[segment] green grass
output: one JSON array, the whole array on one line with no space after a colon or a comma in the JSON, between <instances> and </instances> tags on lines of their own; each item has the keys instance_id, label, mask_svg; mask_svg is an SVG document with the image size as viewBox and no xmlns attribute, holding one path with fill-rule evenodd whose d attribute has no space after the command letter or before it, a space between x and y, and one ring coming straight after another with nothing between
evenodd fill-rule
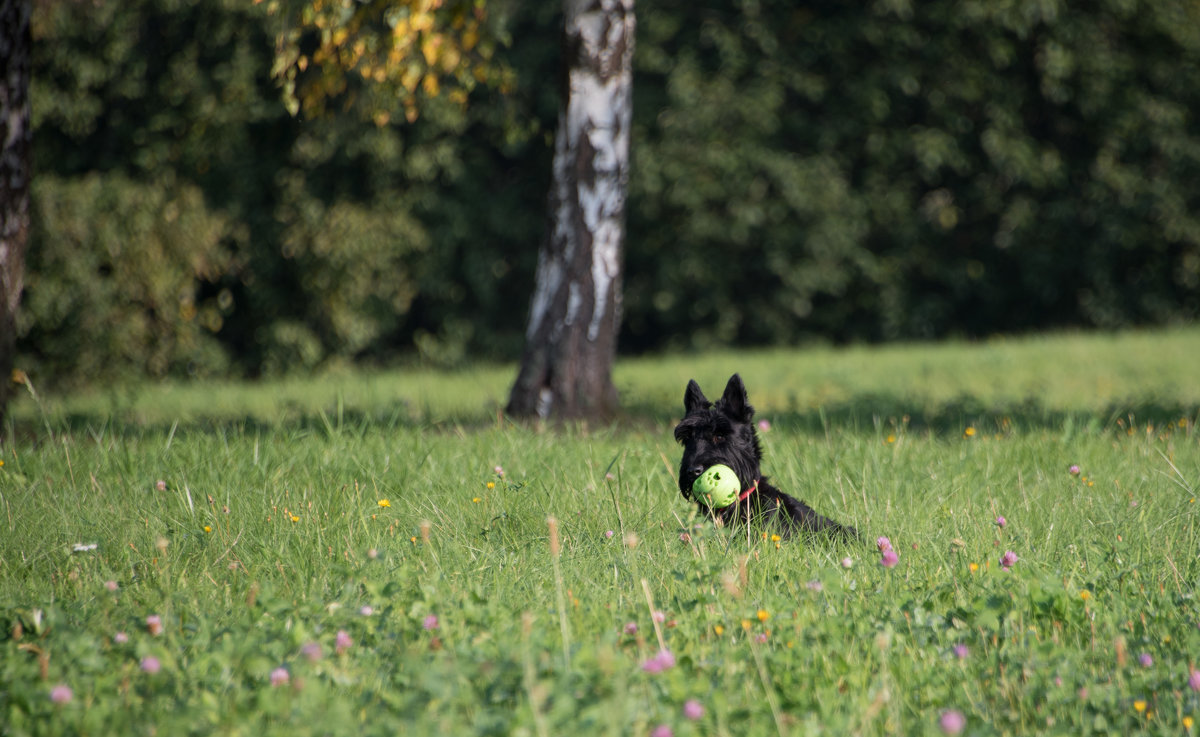
<instances>
[{"instance_id":1,"label":"green grass","mask_svg":"<svg viewBox=\"0 0 1200 737\"><path fill-rule=\"evenodd\" d=\"M414 734L645 735L666 724L677 734L938 734L941 712L954 709L966 716L965 734L1186 734L1200 707L1188 675L1200 662L1197 505L1200 330L929 345L715 354L624 361L616 376L630 415L614 426L551 430L513 425L498 416L513 369L493 366L444 376L430 371L333 374L305 381L157 386L19 403L0 460L0 734ZM870 541L859 546L813 541L784 543L695 521L673 484L678 451L669 438L687 379L695 376L712 396L736 369L769 428L762 436L771 478L825 513L858 526ZM873 540L888 535L901 556L896 568L882 568ZM660 637L676 664L657 674L642 667L660 650ZM551 554L549 516L558 518L560 556ZM705 708L698 722L682 714L690 698ZM72 689L67 704L49 698L58 684ZM998 565L1006 549L1020 558L1009 572ZM151 614L164 622L157 636L145 624ZM336 653L339 631L354 643ZM271 685L282 667L290 682Z\"/></svg>"}]
</instances>

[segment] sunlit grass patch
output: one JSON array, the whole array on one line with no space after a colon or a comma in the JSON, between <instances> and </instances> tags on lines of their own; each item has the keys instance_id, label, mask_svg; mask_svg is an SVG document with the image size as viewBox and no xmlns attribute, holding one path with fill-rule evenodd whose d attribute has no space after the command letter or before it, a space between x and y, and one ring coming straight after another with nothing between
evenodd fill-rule
<instances>
[{"instance_id":1,"label":"sunlit grass patch","mask_svg":"<svg viewBox=\"0 0 1200 737\"><path fill-rule=\"evenodd\" d=\"M965 344L910 353L900 349L776 353L744 365L731 355L635 362L621 373L633 398L664 394L663 406L617 427L542 430L501 422L483 405L469 422L448 419L468 374L422 386L429 412L404 417L345 404L341 417L318 397L271 420L204 412L199 386L164 402L191 419L48 410L54 436L25 426L0 454L0 722L10 734L576 734L1036 734L1187 733L1200 710L1197 496L1200 474L1194 387L1171 362L1143 385L1128 382L1120 414L1091 396L987 394L989 382L1021 384L1015 366L1053 386L1055 373L1089 365L1082 338L1035 341L989 369ZM694 516L675 490L671 419L681 410L682 381L742 370L762 420L766 470L780 487L862 530L864 543L772 539L771 530L717 527ZM937 385L909 363L943 360L951 367L976 366L965 399L940 404ZM1155 366L1193 335L1167 333L1142 361ZM824 390L810 386L822 360L830 363ZM273 407L272 385L261 385L260 407ZM848 353L874 366L855 375ZM1070 355L1066 369L1048 357Z\"/></svg>"}]
</instances>

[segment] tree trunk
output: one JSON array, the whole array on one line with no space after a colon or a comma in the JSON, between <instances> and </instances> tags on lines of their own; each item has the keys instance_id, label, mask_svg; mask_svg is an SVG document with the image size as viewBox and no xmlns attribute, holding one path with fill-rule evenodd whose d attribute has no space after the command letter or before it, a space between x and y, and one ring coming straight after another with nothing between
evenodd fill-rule
<instances>
[{"instance_id":1,"label":"tree trunk","mask_svg":"<svg viewBox=\"0 0 1200 737\"><path fill-rule=\"evenodd\" d=\"M0 0L0 55L2 74L0 81L0 424L4 418L13 385L10 379L13 370L16 334L16 311L22 291L25 249L29 228L30 143L31 139L29 95L31 34L30 21L32 6L31 0Z\"/></svg>"},{"instance_id":2,"label":"tree trunk","mask_svg":"<svg viewBox=\"0 0 1200 737\"><path fill-rule=\"evenodd\" d=\"M621 273L623 264L624 210L628 180L634 28L634 0L564 0L564 85L556 135L547 232L540 252L521 365L506 411L515 416L566 419L606 418L616 412L618 401L611 375L621 315Z\"/></svg>"}]
</instances>

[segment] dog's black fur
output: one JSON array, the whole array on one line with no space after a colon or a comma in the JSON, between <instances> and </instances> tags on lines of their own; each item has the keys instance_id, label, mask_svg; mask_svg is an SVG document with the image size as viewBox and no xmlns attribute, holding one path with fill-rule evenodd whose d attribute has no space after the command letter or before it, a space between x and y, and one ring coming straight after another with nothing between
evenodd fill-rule
<instances>
[{"instance_id":1,"label":"dog's black fur","mask_svg":"<svg viewBox=\"0 0 1200 737\"><path fill-rule=\"evenodd\" d=\"M762 451L752 419L755 409L748 403L746 390L739 375L734 374L729 380L722 397L714 404L706 398L695 380L689 381L684 398L685 415L674 431L675 438L683 447L679 478L679 488L684 498L695 501L704 515L712 514L726 524L741 520L762 520L775 525L783 538L796 531L826 533L849 540L859 538L855 528L834 521L818 513L805 503L790 496L771 485L760 469ZM692 499L691 488L696 480L709 466L723 464L734 470L743 489L756 489L744 499L721 509L711 509L700 499Z\"/></svg>"}]
</instances>

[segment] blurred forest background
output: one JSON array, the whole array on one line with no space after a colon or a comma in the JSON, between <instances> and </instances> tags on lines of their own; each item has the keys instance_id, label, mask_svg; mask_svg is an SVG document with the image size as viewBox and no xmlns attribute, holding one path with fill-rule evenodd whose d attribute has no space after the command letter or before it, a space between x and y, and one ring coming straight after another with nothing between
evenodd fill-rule
<instances>
[{"instance_id":1,"label":"blurred forest background","mask_svg":"<svg viewBox=\"0 0 1200 737\"><path fill-rule=\"evenodd\" d=\"M975 336L1068 327L1110 328L1194 321L1200 309L1200 5L1186 0L1106 0L1073 6L1051 0L895 0L864 3L664 0L639 6L622 348L623 353L745 345ZM544 224L561 57L559 3L492 0L488 9L512 42L499 53L516 74L511 90L476 89L466 107L434 98L415 123L385 121L348 94L323 118L292 118L271 71L278 21L248 0L37 0L33 22L34 222L28 253L18 366L55 387L132 377L282 374L342 362L386 362L416 355L435 366L519 356Z\"/></svg>"}]
</instances>

